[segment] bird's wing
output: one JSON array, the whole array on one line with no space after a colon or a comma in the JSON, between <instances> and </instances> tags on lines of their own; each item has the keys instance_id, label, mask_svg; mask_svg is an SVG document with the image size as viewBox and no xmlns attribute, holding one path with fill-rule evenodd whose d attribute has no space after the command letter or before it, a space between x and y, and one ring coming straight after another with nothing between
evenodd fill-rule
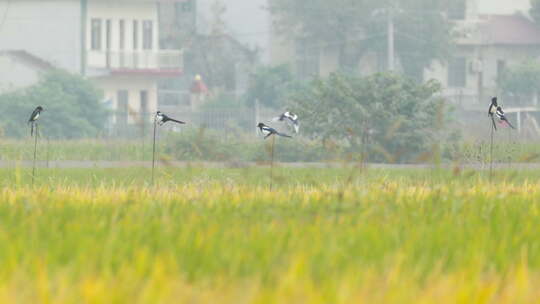
<instances>
[{"instance_id":1,"label":"bird's wing","mask_svg":"<svg viewBox=\"0 0 540 304\"><path fill-rule=\"evenodd\" d=\"M36 114L37 110L34 110L31 115L28 121L29 122L33 121Z\"/></svg>"}]
</instances>

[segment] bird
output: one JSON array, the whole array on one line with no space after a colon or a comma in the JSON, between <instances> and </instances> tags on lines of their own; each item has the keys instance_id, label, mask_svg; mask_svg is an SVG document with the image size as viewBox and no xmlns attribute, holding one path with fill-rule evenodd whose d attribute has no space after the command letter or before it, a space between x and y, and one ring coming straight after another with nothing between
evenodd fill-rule
<instances>
[{"instance_id":1,"label":"bird","mask_svg":"<svg viewBox=\"0 0 540 304\"><path fill-rule=\"evenodd\" d=\"M292 136L285 134L279 132L273 128L272 128L268 126L263 123L259 123L257 126L262 134L265 135L264 139L266 139L271 136L273 135L277 135L282 137L291 138L292 138Z\"/></svg>"},{"instance_id":2,"label":"bird","mask_svg":"<svg viewBox=\"0 0 540 304\"><path fill-rule=\"evenodd\" d=\"M156 116L156 122L161 126L170 121L175 123L182 124L186 124L185 122L174 119L171 118L159 111L157 111Z\"/></svg>"},{"instance_id":3,"label":"bird","mask_svg":"<svg viewBox=\"0 0 540 304\"><path fill-rule=\"evenodd\" d=\"M277 122L285 122L290 125L294 128L294 131L297 135L299 132L299 120L298 115L288 111L273 119L272 121Z\"/></svg>"},{"instance_id":4,"label":"bird","mask_svg":"<svg viewBox=\"0 0 540 304\"><path fill-rule=\"evenodd\" d=\"M497 97L493 97L490 105L488 111L488 115L490 118L491 119L494 130L497 130L497 127L495 121L494 116L497 112L498 104Z\"/></svg>"},{"instance_id":5,"label":"bird","mask_svg":"<svg viewBox=\"0 0 540 304\"><path fill-rule=\"evenodd\" d=\"M496 114L499 119L501 123L505 123L513 129L515 129L515 128L508 120L505 115L504 111L503 111L501 106L497 106L496 113Z\"/></svg>"},{"instance_id":6,"label":"bird","mask_svg":"<svg viewBox=\"0 0 540 304\"><path fill-rule=\"evenodd\" d=\"M43 107L39 106L38 106L32 113L28 121L28 124L31 124L31 136L33 136L34 130L34 125L40 116L41 112L44 111Z\"/></svg>"}]
</instances>

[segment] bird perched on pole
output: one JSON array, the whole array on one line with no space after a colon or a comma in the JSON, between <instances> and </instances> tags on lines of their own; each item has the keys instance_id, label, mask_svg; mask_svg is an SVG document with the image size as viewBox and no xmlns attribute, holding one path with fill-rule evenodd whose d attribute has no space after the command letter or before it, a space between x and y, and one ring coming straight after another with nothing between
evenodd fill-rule
<instances>
[{"instance_id":1,"label":"bird perched on pole","mask_svg":"<svg viewBox=\"0 0 540 304\"><path fill-rule=\"evenodd\" d=\"M513 129L515 129L515 128L509 121L506 117L504 111L503 111L501 106L498 106L496 112L496 114L499 119L501 124L507 123L506 124Z\"/></svg>"},{"instance_id":2,"label":"bird perched on pole","mask_svg":"<svg viewBox=\"0 0 540 304\"><path fill-rule=\"evenodd\" d=\"M171 118L159 111L157 111L156 116L156 122L161 126L167 122L173 122L179 124L186 124L185 122L181 121Z\"/></svg>"},{"instance_id":3,"label":"bird perched on pole","mask_svg":"<svg viewBox=\"0 0 540 304\"><path fill-rule=\"evenodd\" d=\"M493 97L490 105L488 111L488 115L490 118L492 122L492 125L495 131L497 128L495 121L495 117L494 117L497 112L498 104L497 97Z\"/></svg>"},{"instance_id":4,"label":"bird perched on pole","mask_svg":"<svg viewBox=\"0 0 540 304\"><path fill-rule=\"evenodd\" d=\"M34 130L34 125L39 118L42 111L44 111L44 109L40 106L38 106L32 113L28 121L28 124L31 124L31 136L33 136Z\"/></svg>"},{"instance_id":5,"label":"bird perched on pole","mask_svg":"<svg viewBox=\"0 0 540 304\"><path fill-rule=\"evenodd\" d=\"M272 121L277 122L286 122L286 123L294 128L294 131L297 135L299 132L299 120L298 115L295 114L291 112L288 111L273 119Z\"/></svg>"},{"instance_id":6,"label":"bird perched on pole","mask_svg":"<svg viewBox=\"0 0 540 304\"><path fill-rule=\"evenodd\" d=\"M274 135L275 135L288 138L292 138L292 136L285 134L279 132L273 128L272 128L268 126L263 123L259 123L257 126L262 134L265 135L264 139L266 139L271 136Z\"/></svg>"}]
</instances>

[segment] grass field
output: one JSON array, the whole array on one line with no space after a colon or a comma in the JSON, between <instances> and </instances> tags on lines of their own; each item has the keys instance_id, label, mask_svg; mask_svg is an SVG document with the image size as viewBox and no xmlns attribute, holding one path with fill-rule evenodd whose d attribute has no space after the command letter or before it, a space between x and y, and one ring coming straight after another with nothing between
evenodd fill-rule
<instances>
[{"instance_id":1,"label":"grass field","mask_svg":"<svg viewBox=\"0 0 540 304\"><path fill-rule=\"evenodd\" d=\"M497 172L491 184L484 173L439 171L371 171L361 173L347 169L278 169L273 190L269 190L268 169L212 169L192 168L183 170L161 169L156 188L148 184L149 169L100 170L40 170L35 189L29 187L29 170L0 170L0 303L474 303L533 303L540 299L540 186L540 172Z\"/></svg>"}]
</instances>

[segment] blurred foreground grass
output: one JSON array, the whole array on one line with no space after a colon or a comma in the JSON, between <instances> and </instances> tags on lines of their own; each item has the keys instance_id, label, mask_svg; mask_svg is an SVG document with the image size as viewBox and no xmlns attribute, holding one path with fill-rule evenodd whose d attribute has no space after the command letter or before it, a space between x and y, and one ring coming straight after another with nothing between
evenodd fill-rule
<instances>
[{"instance_id":1,"label":"blurred foreground grass","mask_svg":"<svg viewBox=\"0 0 540 304\"><path fill-rule=\"evenodd\" d=\"M488 183L485 173L414 170L356 172L345 169L278 169L275 190L269 191L266 169L212 169L193 168L182 170L162 170L157 187L147 185L148 169L110 170L39 170L38 188L29 188L24 170L0 170L2 185L0 192L0 303L472 303L532 303L540 298L540 186L540 172L497 172L493 183Z\"/></svg>"}]
</instances>

